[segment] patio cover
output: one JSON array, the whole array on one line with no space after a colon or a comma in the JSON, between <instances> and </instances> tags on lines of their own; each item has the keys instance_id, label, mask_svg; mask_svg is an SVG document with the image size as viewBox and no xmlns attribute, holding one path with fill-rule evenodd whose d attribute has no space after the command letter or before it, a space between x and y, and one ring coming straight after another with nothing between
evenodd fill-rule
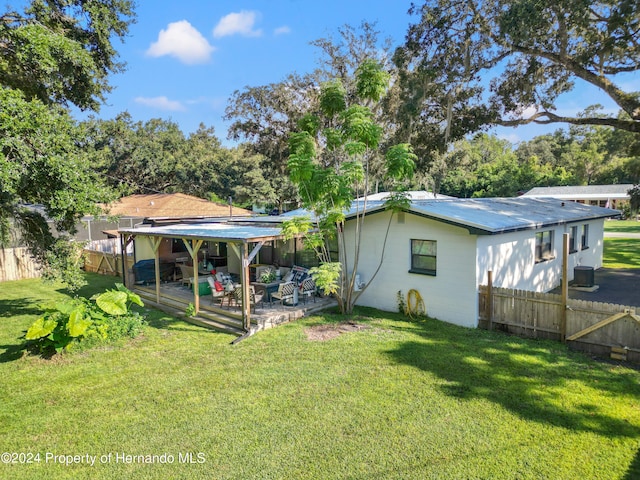
<instances>
[{"instance_id":1,"label":"patio cover","mask_svg":"<svg viewBox=\"0 0 640 480\"><path fill-rule=\"evenodd\" d=\"M159 255L158 251L162 238L178 238L183 240L195 264L201 244L206 241L225 242L231 246L242 260L241 280L243 288L243 300L242 311L243 323L246 330L250 329L249 280L249 265L265 242L284 239L281 228L276 226L265 226L255 222L201 222L197 223L179 223L156 226L144 225L137 228L122 228L118 230L121 235L123 246L135 237L143 236L149 238L155 255L156 287L156 300L160 303ZM199 288L194 289L196 315L200 311ZM198 271L194 269L194 282L198 285ZM249 243L257 244L249 252Z\"/></svg>"}]
</instances>

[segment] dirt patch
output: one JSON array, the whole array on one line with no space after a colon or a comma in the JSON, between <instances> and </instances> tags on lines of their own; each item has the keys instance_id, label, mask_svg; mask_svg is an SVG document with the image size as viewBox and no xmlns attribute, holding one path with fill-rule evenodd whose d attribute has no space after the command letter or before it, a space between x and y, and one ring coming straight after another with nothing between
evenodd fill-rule
<instances>
[{"instance_id":1,"label":"dirt patch","mask_svg":"<svg viewBox=\"0 0 640 480\"><path fill-rule=\"evenodd\" d=\"M336 324L326 324L313 326L306 329L305 332L309 341L326 341L337 337L343 333L346 333L363 330L371 328L370 326L351 322L343 322Z\"/></svg>"}]
</instances>

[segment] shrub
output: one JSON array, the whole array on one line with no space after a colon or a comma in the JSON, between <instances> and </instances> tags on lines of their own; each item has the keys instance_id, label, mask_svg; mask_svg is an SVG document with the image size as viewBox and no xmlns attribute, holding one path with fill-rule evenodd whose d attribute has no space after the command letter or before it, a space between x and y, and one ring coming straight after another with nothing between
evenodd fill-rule
<instances>
[{"instance_id":1,"label":"shrub","mask_svg":"<svg viewBox=\"0 0 640 480\"><path fill-rule=\"evenodd\" d=\"M46 354L69 350L82 343L92 344L96 342L113 341L126 336L133 337L139 333L144 323L144 317L130 308L132 304L143 306L143 302L138 295L133 293L121 284L116 284L116 290L108 290L103 293L95 295L89 299L77 297L70 302L56 304L54 308L46 309L43 315L36 320L27 331L24 337L28 347L33 347L41 353Z\"/></svg>"}]
</instances>

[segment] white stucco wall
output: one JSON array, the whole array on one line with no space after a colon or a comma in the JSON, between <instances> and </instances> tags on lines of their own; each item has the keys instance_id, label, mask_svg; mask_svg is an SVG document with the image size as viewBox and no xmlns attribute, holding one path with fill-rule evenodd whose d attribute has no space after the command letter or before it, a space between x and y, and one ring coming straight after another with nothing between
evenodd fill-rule
<instances>
[{"instance_id":1,"label":"white stucco wall","mask_svg":"<svg viewBox=\"0 0 640 480\"><path fill-rule=\"evenodd\" d=\"M604 220L595 220L586 222L544 228L538 231L553 230L553 259L535 264L535 230L528 230L498 235L478 236L477 276L479 284L487 284L487 271L493 271L493 283L495 287L511 288L542 292L548 291L560 285L562 273L563 241L563 233L569 233L572 225L578 225L577 251L569 254L568 273L569 280L573 279L575 266L591 266L595 269L602 267L603 238ZM583 250L580 245L582 228L584 224L589 224L588 248Z\"/></svg>"},{"instance_id":2,"label":"white stucco wall","mask_svg":"<svg viewBox=\"0 0 640 480\"><path fill-rule=\"evenodd\" d=\"M410 289L417 289L424 300L429 316L462 326L476 327L478 320L478 285L487 283L487 270L493 270L494 286L544 292L552 289L561 284L563 233L569 233L571 225L578 225L577 252L569 254L569 280L573 280L573 268L578 265L600 268L602 263L604 220L597 220L557 226L542 229L554 231L553 247L554 259L535 264L535 231L531 230L495 235L472 235L465 229L406 213L402 222L396 214L392 221L381 271L372 282L371 277L378 265L390 212L371 215L366 217L358 270L362 280L369 285L356 303L389 311L398 311L397 294L399 290L406 296ZM410 239L433 240L437 241L437 272L435 276L410 273L411 260ZM350 263L353 258L353 240L354 222L348 222L346 230ZM580 249L581 229L584 224L589 224L588 249Z\"/></svg>"},{"instance_id":3,"label":"white stucco wall","mask_svg":"<svg viewBox=\"0 0 640 480\"><path fill-rule=\"evenodd\" d=\"M395 215L392 221L381 271L372 282L371 278L382 254L382 247L390 213L385 212L366 216L358 270L362 280L369 285L357 301L358 305L368 306L390 311L398 311L397 293L400 289L406 298L409 289L417 289L423 299L429 316L462 326L477 327L476 254L476 238L465 229L430 220L408 213L404 213L404 223ZM437 241L437 272L435 276L410 273L411 261L410 239L433 240ZM354 222L348 222L346 229L349 257L352 261Z\"/></svg>"}]
</instances>

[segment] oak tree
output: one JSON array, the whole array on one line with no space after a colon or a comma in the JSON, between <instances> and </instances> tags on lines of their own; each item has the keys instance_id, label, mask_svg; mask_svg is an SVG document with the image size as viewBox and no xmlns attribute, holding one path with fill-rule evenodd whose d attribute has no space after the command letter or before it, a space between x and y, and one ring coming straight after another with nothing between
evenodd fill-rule
<instances>
[{"instance_id":1,"label":"oak tree","mask_svg":"<svg viewBox=\"0 0 640 480\"><path fill-rule=\"evenodd\" d=\"M624 90L620 75L638 72L640 68L640 3L635 0L516 0L463 0L429 0L412 6L410 13L417 16L417 22L409 27L405 44L396 51L395 60L401 72L403 106L398 111L407 135L442 151L447 140L456 140L469 133L491 125L512 126L563 122L575 125L599 125L640 133L640 93ZM625 115L611 116L594 114L564 115L556 112L557 97L574 89L576 82L585 82L596 87L619 107Z\"/></svg>"},{"instance_id":2,"label":"oak tree","mask_svg":"<svg viewBox=\"0 0 640 480\"><path fill-rule=\"evenodd\" d=\"M109 192L92 170L90 161L79 147L82 132L69 114L70 106L96 111L110 89L108 76L123 69L112 41L124 38L133 19L132 2L128 0L32 0L22 12L9 9L0 15L0 241L4 246L9 243L11 233L18 232L32 254L43 264L45 276L61 278L72 287L78 287L81 281L67 236L74 233L78 222L86 213L97 213L97 203L112 198ZM54 222L56 238L47 224L45 216ZM38 204L41 208L25 208L24 204Z\"/></svg>"}]
</instances>

